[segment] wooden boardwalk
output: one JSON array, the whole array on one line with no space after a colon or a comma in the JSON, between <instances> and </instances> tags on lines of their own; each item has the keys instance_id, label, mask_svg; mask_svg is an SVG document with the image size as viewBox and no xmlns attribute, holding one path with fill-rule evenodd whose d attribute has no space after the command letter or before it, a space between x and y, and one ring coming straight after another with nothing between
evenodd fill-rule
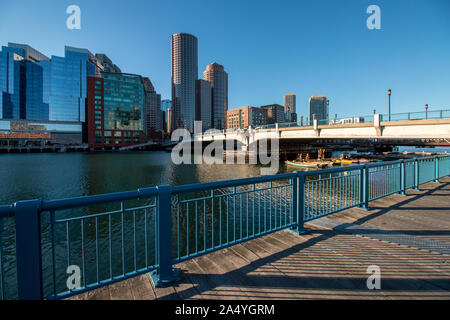
<instances>
[{"instance_id":1,"label":"wooden boardwalk","mask_svg":"<svg viewBox=\"0 0 450 320\"><path fill-rule=\"evenodd\" d=\"M325 221L353 227L374 229L376 235L391 231L405 237L407 244L380 240L366 234L348 232L343 228L326 228L313 221L305 226L311 231L301 236L285 230L208 254L176 265L182 272L180 281L168 288L154 288L148 275L143 275L76 296L70 299L450 299L450 256L439 251L450 249L450 178L442 178L440 184L430 183L421 186L421 191L409 191L407 196L393 195L371 202L369 211L353 208L327 217ZM368 265L378 265L381 270L381 290L368 290L366 284L368 276L367 269ZM419 239L438 245L436 250L425 250L416 244ZM415 246L408 246L410 242Z\"/></svg>"}]
</instances>

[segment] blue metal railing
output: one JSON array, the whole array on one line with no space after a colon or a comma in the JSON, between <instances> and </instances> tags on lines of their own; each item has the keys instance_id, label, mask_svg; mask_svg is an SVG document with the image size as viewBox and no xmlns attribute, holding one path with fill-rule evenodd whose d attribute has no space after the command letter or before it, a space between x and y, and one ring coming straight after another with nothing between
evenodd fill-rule
<instances>
[{"instance_id":1,"label":"blue metal railing","mask_svg":"<svg viewBox=\"0 0 450 320\"><path fill-rule=\"evenodd\" d=\"M63 298L144 273L151 272L155 285L163 285L178 278L172 264L289 227L299 233L304 232L304 223L345 209L355 207L368 208L370 201L395 193L404 194L407 189L418 188L420 184L450 175L450 155L437 156L334 168L316 171L298 172L225 181L176 186L161 186L133 191L49 201L34 200L18 202L9 206L0 206L0 299L58 299ZM80 283L71 289L72 274L67 272L69 266L79 267Z\"/></svg>"}]
</instances>

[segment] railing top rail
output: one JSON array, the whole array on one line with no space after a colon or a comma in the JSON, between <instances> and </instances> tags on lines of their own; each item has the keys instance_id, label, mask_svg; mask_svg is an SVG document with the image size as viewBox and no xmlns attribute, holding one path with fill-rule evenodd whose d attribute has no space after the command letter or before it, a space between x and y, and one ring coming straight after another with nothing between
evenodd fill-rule
<instances>
[{"instance_id":1,"label":"railing top rail","mask_svg":"<svg viewBox=\"0 0 450 320\"><path fill-rule=\"evenodd\" d=\"M158 190L157 187L151 187L147 188L144 188L132 191L119 192L113 193L79 197L64 199L46 201L42 201L41 210L42 211L60 210L73 208L86 206L91 205L102 204L110 202L116 202L139 198L146 198L154 196L158 194Z\"/></svg>"},{"instance_id":2,"label":"railing top rail","mask_svg":"<svg viewBox=\"0 0 450 320\"><path fill-rule=\"evenodd\" d=\"M207 190L220 188L235 187L244 185L261 183L289 179L295 177L297 173L286 173L282 174L279 174L267 176L262 176L246 178L230 180L219 181L202 183L182 185L174 186L172 192L176 194L190 192L194 192Z\"/></svg>"}]
</instances>

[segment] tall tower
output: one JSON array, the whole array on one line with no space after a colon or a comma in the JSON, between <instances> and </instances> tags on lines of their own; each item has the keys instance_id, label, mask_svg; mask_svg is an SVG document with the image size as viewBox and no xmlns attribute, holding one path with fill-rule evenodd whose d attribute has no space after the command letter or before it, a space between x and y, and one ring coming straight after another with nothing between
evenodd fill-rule
<instances>
[{"instance_id":1,"label":"tall tower","mask_svg":"<svg viewBox=\"0 0 450 320\"><path fill-rule=\"evenodd\" d=\"M198 41L196 37L190 34L184 33L178 33L171 36L171 70L172 92L173 129L180 128L185 128L192 132L194 127L195 113L195 82L198 77Z\"/></svg>"},{"instance_id":2,"label":"tall tower","mask_svg":"<svg viewBox=\"0 0 450 320\"><path fill-rule=\"evenodd\" d=\"M326 96L322 95L314 95L309 98L309 120L310 124L312 124L314 119L316 119L323 122L324 120L327 124L329 117L329 101Z\"/></svg>"},{"instance_id":3,"label":"tall tower","mask_svg":"<svg viewBox=\"0 0 450 320\"><path fill-rule=\"evenodd\" d=\"M296 95L292 93L286 93L284 97L284 110L286 117L287 121L294 121L294 116L296 119Z\"/></svg>"},{"instance_id":4,"label":"tall tower","mask_svg":"<svg viewBox=\"0 0 450 320\"><path fill-rule=\"evenodd\" d=\"M205 70L203 74L203 79L211 83L212 91L212 113L213 127L217 129L225 129L226 125L226 115L228 108L228 74L224 71L224 67L216 62L208 65Z\"/></svg>"}]
</instances>

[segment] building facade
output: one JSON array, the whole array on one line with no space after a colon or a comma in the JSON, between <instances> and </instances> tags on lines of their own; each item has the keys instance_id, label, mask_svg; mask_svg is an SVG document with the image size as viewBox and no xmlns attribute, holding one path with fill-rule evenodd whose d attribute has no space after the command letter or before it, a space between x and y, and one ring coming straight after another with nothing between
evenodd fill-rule
<instances>
[{"instance_id":1,"label":"building facade","mask_svg":"<svg viewBox=\"0 0 450 320\"><path fill-rule=\"evenodd\" d=\"M7 47L3 46L0 52L0 119L7 119L49 120L49 105L43 102L43 68L36 63L32 62L40 58L46 58L45 56L29 46L14 44L18 46L24 46L25 49L17 47Z\"/></svg>"},{"instance_id":2,"label":"building facade","mask_svg":"<svg viewBox=\"0 0 450 320\"><path fill-rule=\"evenodd\" d=\"M267 124L271 124L280 123L286 122L285 116L284 107L278 104L273 104L271 105L267 105L259 107L267 111Z\"/></svg>"},{"instance_id":3,"label":"building facade","mask_svg":"<svg viewBox=\"0 0 450 320\"><path fill-rule=\"evenodd\" d=\"M297 117L296 116L296 95L292 93L287 93L284 97L284 105L285 117L287 122L296 122Z\"/></svg>"},{"instance_id":4,"label":"building facade","mask_svg":"<svg viewBox=\"0 0 450 320\"><path fill-rule=\"evenodd\" d=\"M213 127L220 130L225 128L226 124L226 114L228 110L228 75L225 71L223 66L215 62L208 65L203 73L203 79L211 83L212 91L212 115Z\"/></svg>"},{"instance_id":5,"label":"building facade","mask_svg":"<svg viewBox=\"0 0 450 320\"><path fill-rule=\"evenodd\" d=\"M207 81L200 79L196 81L196 121L202 121L202 130L204 131L213 127L212 125L213 121L212 103L212 90L211 83Z\"/></svg>"},{"instance_id":6,"label":"building facade","mask_svg":"<svg viewBox=\"0 0 450 320\"><path fill-rule=\"evenodd\" d=\"M90 148L115 148L123 146L142 143L144 142L143 122L144 86L140 76L131 74L113 73L102 72L102 77L88 77L87 120L87 129L88 143Z\"/></svg>"},{"instance_id":7,"label":"building facade","mask_svg":"<svg viewBox=\"0 0 450 320\"><path fill-rule=\"evenodd\" d=\"M144 95L143 118L143 131L147 138L152 139L162 139L163 123L161 105L161 95L156 93L154 87L149 78L143 76L142 81L144 88Z\"/></svg>"},{"instance_id":8,"label":"building facade","mask_svg":"<svg viewBox=\"0 0 450 320\"><path fill-rule=\"evenodd\" d=\"M198 41L196 37L190 34L184 33L178 33L171 36L171 70L172 92L172 100L173 120L174 128L185 128L192 132L195 118L195 82L198 78Z\"/></svg>"},{"instance_id":9,"label":"building facade","mask_svg":"<svg viewBox=\"0 0 450 320\"><path fill-rule=\"evenodd\" d=\"M85 122L85 112L86 108L85 103L87 95L87 76L100 76L101 66L90 52L85 49L76 48L65 46L65 57L52 56L50 61L43 61L39 62L43 69L43 98L44 102L49 104L49 120L60 121L72 121Z\"/></svg>"},{"instance_id":10,"label":"building facade","mask_svg":"<svg viewBox=\"0 0 450 320\"><path fill-rule=\"evenodd\" d=\"M316 119L320 122L324 122L324 123L328 124L329 114L329 101L326 96L322 95L314 95L309 98L309 121L311 126L312 124L314 119Z\"/></svg>"},{"instance_id":11,"label":"building facade","mask_svg":"<svg viewBox=\"0 0 450 320\"><path fill-rule=\"evenodd\" d=\"M121 69L116 65L112 62L108 56L104 54L95 54L95 57L101 65L102 67L102 71L106 72L117 73L121 73Z\"/></svg>"},{"instance_id":12,"label":"building facade","mask_svg":"<svg viewBox=\"0 0 450 320\"><path fill-rule=\"evenodd\" d=\"M244 107L227 111L226 123L227 129L242 129L247 128L250 126L255 127L267 124L267 110L249 106Z\"/></svg>"}]
</instances>

